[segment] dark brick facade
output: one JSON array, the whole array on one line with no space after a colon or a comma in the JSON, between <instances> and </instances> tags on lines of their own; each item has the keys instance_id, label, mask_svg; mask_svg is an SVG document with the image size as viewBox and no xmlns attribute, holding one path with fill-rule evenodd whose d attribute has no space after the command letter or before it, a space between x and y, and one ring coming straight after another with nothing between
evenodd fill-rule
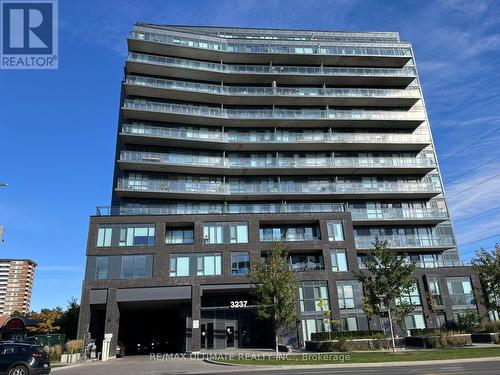
<instances>
[{"instance_id":1,"label":"dark brick facade","mask_svg":"<svg viewBox=\"0 0 500 375\"><path fill-rule=\"evenodd\" d=\"M320 226L321 239L313 241L293 242L285 242L290 251L320 251L323 255L325 270L297 272L298 281L327 281L331 306L334 319L340 319L340 312L337 305L337 292L336 281L354 279L352 272L331 272L330 249L347 249L349 271L358 271L358 267L350 213L318 213L316 214L288 214L216 215L126 216L92 217L90 223L87 256L100 255L124 255L149 253L154 255L153 278L102 280L84 280L79 328L79 337L83 337L90 320L90 290L108 289L106 308L105 333L113 333L110 355L114 355L119 332L120 309L116 299L117 289L160 287L186 285L191 286L191 320L200 318L200 303L201 287L207 284L225 285L247 283L248 279L244 276L231 276L230 252L235 251L248 251L253 262L261 256L261 252L272 245L267 242L260 242L259 233L259 223L292 223L318 222ZM135 224L156 223L156 242L154 246L96 247L98 225L112 223ZM216 251L222 253L222 276L169 277L170 254L175 253L207 252ZM421 292L423 312L428 326L432 326L432 314L429 310L424 292L427 288L422 277L427 274L438 275L445 302L445 311L448 321L454 318L446 286L446 276L471 276L474 289L480 295L481 289L478 277L469 266L449 268L417 269L415 274ZM249 225L249 242L245 244L203 244L203 222L239 221L247 221ZM170 223L194 224L194 243L190 245L175 245L165 244L165 228ZM345 235L345 241L337 242L328 241L326 220L342 219ZM191 347L186 350L200 351L200 329L192 329ZM378 320L371 320L371 328L380 329ZM481 315L485 316L486 312L483 306L478 305ZM299 340L303 341L302 332L299 331ZM297 312L300 317L300 309L297 305Z\"/></svg>"}]
</instances>

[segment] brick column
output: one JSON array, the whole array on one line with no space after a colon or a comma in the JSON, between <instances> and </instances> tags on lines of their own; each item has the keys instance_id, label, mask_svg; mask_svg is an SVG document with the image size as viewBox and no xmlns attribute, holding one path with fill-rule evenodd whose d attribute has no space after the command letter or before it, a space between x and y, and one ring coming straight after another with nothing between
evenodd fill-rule
<instances>
[{"instance_id":1,"label":"brick column","mask_svg":"<svg viewBox=\"0 0 500 375\"><path fill-rule=\"evenodd\" d=\"M199 352L201 349L201 331L200 327L201 313L200 309L201 305L201 290L200 285L192 285L192 302L191 300L192 307L191 318L192 316L191 322L192 328L191 326L192 331L191 346L191 352ZM193 321L198 320L198 328L193 328Z\"/></svg>"},{"instance_id":2,"label":"brick column","mask_svg":"<svg viewBox=\"0 0 500 375\"><path fill-rule=\"evenodd\" d=\"M118 340L119 328L120 317L120 313L117 301L117 288L109 288L108 291L108 296L106 308L105 326L104 333L109 335L109 333L113 334L110 345L110 351L109 355L111 359L116 356L116 348Z\"/></svg>"},{"instance_id":3,"label":"brick column","mask_svg":"<svg viewBox=\"0 0 500 375\"><path fill-rule=\"evenodd\" d=\"M476 305L477 305L479 315L484 319L488 319L488 312L485 306L481 303L481 299L480 296L483 296L484 292L479 278L477 273L473 272L470 276L471 278L472 288L474 293Z\"/></svg>"},{"instance_id":4,"label":"brick column","mask_svg":"<svg viewBox=\"0 0 500 375\"><path fill-rule=\"evenodd\" d=\"M447 284L447 279L445 276L439 275L439 280L443 302L445 308L446 320L450 321L454 320L451 297L450 296Z\"/></svg>"},{"instance_id":5,"label":"brick column","mask_svg":"<svg viewBox=\"0 0 500 375\"><path fill-rule=\"evenodd\" d=\"M77 339L84 339L85 335L89 330L90 319L91 315L90 306L90 288L85 288L83 284L80 305L79 317L77 335Z\"/></svg>"}]
</instances>

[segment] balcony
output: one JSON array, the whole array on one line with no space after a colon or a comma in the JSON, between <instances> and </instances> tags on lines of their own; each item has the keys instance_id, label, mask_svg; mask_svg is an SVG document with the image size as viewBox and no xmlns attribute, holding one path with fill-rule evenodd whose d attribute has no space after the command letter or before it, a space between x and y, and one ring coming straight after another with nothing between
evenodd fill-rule
<instances>
[{"instance_id":1,"label":"balcony","mask_svg":"<svg viewBox=\"0 0 500 375\"><path fill-rule=\"evenodd\" d=\"M240 105L267 105L271 103L277 105L329 105L352 106L412 107L420 98L420 92L419 88L397 89L342 88L294 87L255 87L229 86L183 81L129 75L124 82L125 95L164 99L170 99L217 104Z\"/></svg>"},{"instance_id":2,"label":"balcony","mask_svg":"<svg viewBox=\"0 0 500 375\"><path fill-rule=\"evenodd\" d=\"M288 109L225 109L218 107L187 105L139 100L125 99L122 108L123 114L126 119L132 119L152 121L160 121L210 125L273 126L277 124L299 127L315 125L322 126L349 126L353 125L361 127L382 126L386 127L415 128L425 121L425 113L421 111L393 111L371 110L305 109L292 110Z\"/></svg>"},{"instance_id":3,"label":"balcony","mask_svg":"<svg viewBox=\"0 0 500 375\"><path fill-rule=\"evenodd\" d=\"M453 307L466 306L474 306L475 308L475 302L474 295L470 293L466 293L464 294L450 294L450 297L452 304Z\"/></svg>"},{"instance_id":4,"label":"balcony","mask_svg":"<svg viewBox=\"0 0 500 375\"><path fill-rule=\"evenodd\" d=\"M414 174L425 175L436 167L433 160L421 158L389 157L362 158L356 157L319 157L315 158L297 157L282 157L268 158L207 156L203 155L158 153L154 152L122 151L118 163L121 169L127 170L169 172L180 173L188 171L194 174L199 173L221 175L291 175L332 174L332 173L353 175L360 174Z\"/></svg>"},{"instance_id":5,"label":"balcony","mask_svg":"<svg viewBox=\"0 0 500 375\"><path fill-rule=\"evenodd\" d=\"M331 197L342 199L376 199L405 198L418 199L430 198L440 194L440 190L430 183L413 183L381 182L368 184L358 183L310 182L252 183L236 184L217 182L188 182L173 180L149 179L138 180L125 178L120 178L116 190L119 197L176 199L236 200L303 200L306 193L308 198Z\"/></svg>"},{"instance_id":6,"label":"balcony","mask_svg":"<svg viewBox=\"0 0 500 375\"><path fill-rule=\"evenodd\" d=\"M222 128L193 128L163 127L139 123L123 124L120 136L123 143L181 147L193 147L198 149L231 150L250 151L255 150L268 151L289 151L295 149L305 151L314 150L319 151L332 149L342 151L350 150L419 151L431 143L429 136L425 134L369 133L297 132L251 132L246 133L233 131L223 133Z\"/></svg>"},{"instance_id":7,"label":"balcony","mask_svg":"<svg viewBox=\"0 0 500 375\"><path fill-rule=\"evenodd\" d=\"M186 33L163 30L160 34L157 29L145 29L132 31L128 39L128 47L130 51L215 61L223 61L233 63L267 63L271 61L278 63L320 64L321 63L338 65L361 66L403 67L412 57L409 45L396 43L386 43L382 44L370 43L347 43L317 42L297 41L289 40L285 42L271 40L264 42L260 40L240 40L203 36Z\"/></svg>"},{"instance_id":8,"label":"balcony","mask_svg":"<svg viewBox=\"0 0 500 375\"><path fill-rule=\"evenodd\" d=\"M270 84L274 81L278 84L319 84L364 86L401 87L406 87L416 79L417 73L415 67L393 68L353 67L291 66L267 65L243 65L225 64L218 62L210 62L136 53L129 53L126 63L126 72L130 74L139 74L165 76L185 79L208 80L230 83Z\"/></svg>"},{"instance_id":9,"label":"balcony","mask_svg":"<svg viewBox=\"0 0 500 375\"><path fill-rule=\"evenodd\" d=\"M422 237L414 235L405 235L383 236L382 235L377 237L382 241L387 240L390 248L410 250L415 249L430 248L434 250L443 250L453 248L455 244L453 237L441 235ZM376 240L376 236L359 236L355 235L355 240L356 248L361 249L369 249L373 248L373 244Z\"/></svg>"},{"instance_id":10,"label":"balcony","mask_svg":"<svg viewBox=\"0 0 500 375\"><path fill-rule=\"evenodd\" d=\"M385 221L389 221L394 224L398 223L411 224L417 224L423 221L430 224L437 224L444 221L449 220L448 212L434 208L429 208L411 209L407 208L379 209L355 208L348 208L352 216L352 220L356 222L356 225L371 225L379 223L381 220Z\"/></svg>"}]
</instances>

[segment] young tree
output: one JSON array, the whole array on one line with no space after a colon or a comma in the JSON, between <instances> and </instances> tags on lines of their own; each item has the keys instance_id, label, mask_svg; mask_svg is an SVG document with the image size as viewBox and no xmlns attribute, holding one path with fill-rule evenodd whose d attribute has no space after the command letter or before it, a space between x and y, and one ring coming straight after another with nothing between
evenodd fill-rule
<instances>
[{"instance_id":1,"label":"young tree","mask_svg":"<svg viewBox=\"0 0 500 375\"><path fill-rule=\"evenodd\" d=\"M367 269L356 273L356 278L361 282L368 293L368 296L364 298L364 307L365 311L368 316L380 315L380 312L387 311L391 335L393 350L396 351L394 328L394 321L404 322L404 318L415 309L412 304L404 298L413 288L415 284L413 273L416 267L414 263L406 263L406 254L399 255L388 247L387 241L380 241L377 237L373 245L373 249L367 254L365 264Z\"/></svg>"},{"instance_id":2,"label":"young tree","mask_svg":"<svg viewBox=\"0 0 500 375\"><path fill-rule=\"evenodd\" d=\"M267 254L267 262L256 262L252 264L249 277L256 285L254 291L257 301L257 316L263 319L271 319L274 331L276 353L278 353L278 346L282 331L285 327L291 331L295 331L297 327L296 304L296 291L298 286L294 272L288 265L288 249L279 242L275 242Z\"/></svg>"},{"instance_id":3,"label":"young tree","mask_svg":"<svg viewBox=\"0 0 500 375\"><path fill-rule=\"evenodd\" d=\"M475 257L471 262L473 267L479 274L485 292L484 295L483 301L486 307L490 310L496 310L500 315L500 245L496 244L494 249L490 252L483 248L476 252Z\"/></svg>"}]
</instances>

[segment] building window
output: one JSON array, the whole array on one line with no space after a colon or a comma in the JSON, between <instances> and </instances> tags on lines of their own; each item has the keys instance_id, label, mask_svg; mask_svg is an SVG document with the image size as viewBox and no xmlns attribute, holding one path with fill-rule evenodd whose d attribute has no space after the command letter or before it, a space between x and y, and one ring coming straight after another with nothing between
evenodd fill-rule
<instances>
[{"instance_id":1,"label":"building window","mask_svg":"<svg viewBox=\"0 0 500 375\"><path fill-rule=\"evenodd\" d=\"M420 313L418 314L413 314L406 317L405 318L405 325L407 330L416 329L425 329L426 327L424 316L424 315Z\"/></svg>"},{"instance_id":2,"label":"building window","mask_svg":"<svg viewBox=\"0 0 500 375\"><path fill-rule=\"evenodd\" d=\"M353 316L354 317L342 317L341 320L342 330L347 331L357 331L358 329L358 321L357 317Z\"/></svg>"},{"instance_id":3,"label":"building window","mask_svg":"<svg viewBox=\"0 0 500 375\"><path fill-rule=\"evenodd\" d=\"M309 225L303 226L292 225L288 226L264 226L259 229L260 241L264 242L281 241L311 241L321 239L319 227L315 225Z\"/></svg>"},{"instance_id":4,"label":"building window","mask_svg":"<svg viewBox=\"0 0 500 375\"><path fill-rule=\"evenodd\" d=\"M249 253L247 252L240 252L236 253L231 253L231 274L234 275L247 275L249 271L250 267L250 260Z\"/></svg>"},{"instance_id":5,"label":"building window","mask_svg":"<svg viewBox=\"0 0 500 375\"><path fill-rule=\"evenodd\" d=\"M337 288L338 295L339 309L354 309L355 307L354 292L353 285L341 283L338 283Z\"/></svg>"},{"instance_id":6,"label":"building window","mask_svg":"<svg viewBox=\"0 0 500 375\"><path fill-rule=\"evenodd\" d=\"M331 250L330 254L331 258L332 268L332 272L343 272L348 271L347 260L346 250Z\"/></svg>"},{"instance_id":7,"label":"building window","mask_svg":"<svg viewBox=\"0 0 500 375\"><path fill-rule=\"evenodd\" d=\"M312 313L321 312L325 310L329 310L329 303L328 290L326 282L321 281L319 282L304 282L300 283L299 290L299 296L301 311L303 313ZM320 301L324 302L322 307Z\"/></svg>"},{"instance_id":8,"label":"building window","mask_svg":"<svg viewBox=\"0 0 500 375\"><path fill-rule=\"evenodd\" d=\"M417 283L415 283L408 293L406 293L400 298L396 299L396 304L398 304L402 301L409 303L415 306L421 306L421 301L419 289Z\"/></svg>"},{"instance_id":9,"label":"building window","mask_svg":"<svg viewBox=\"0 0 500 375\"><path fill-rule=\"evenodd\" d=\"M122 256L121 278L142 278L147 277L147 255L135 255L131 256Z\"/></svg>"},{"instance_id":10,"label":"building window","mask_svg":"<svg viewBox=\"0 0 500 375\"><path fill-rule=\"evenodd\" d=\"M438 306L442 306L443 304L443 297L442 297L440 285L438 276L427 276L427 282L429 293L432 299L434 304Z\"/></svg>"},{"instance_id":11,"label":"building window","mask_svg":"<svg viewBox=\"0 0 500 375\"><path fill-rule=\"evenodd\" d=\"M447 277L447 285L452 303L453 306L466 306L475 305L473 291L471 282L470 277Z\"/></svg>"},{"instance_id":12,"label":"building window","mask_svg":"<svg viewBox=\"0 0 500 375\"><path fill-rule=\"evenodd\" d=\"M217 222L213 223L204 223L203 237L205 245L206 244L239 243L248 243L248 223L244 222Z\"/></svg>"},{"instance_id":13,"label":"building window","mask_svg":"<svg viewBox=\"0 0 500 375\"><path fill-rule=\"evenodd\" d=\"M124 246L151 246L155 244L155 224L126 224L124 225L120 224L118 225L104 225L99 227L98 232L97 247Z\"/></svg>"},{"instance_id":14,"label":"building window","mask_svg":"<svg viewBox=\"0 0 500 375\"><path fill-rule=\"evenodd\" d=\"M109 261L109 257L96 257L96 269L95 278L99 280L100 279L107 279L108 277Z\"/></svg>"},{"instance_id":15,"label":"building window","mask_svg":"<svg viewBox=\"0 0 500 375\"><path fill-rule=\"evenodd\" d=\"M230 226L230 243L248 243L248 224L246 223L231 223Z\"/></svg>"},{"instance_id":16,"label":"building window","mask_svg":"<svg viewBox=\"0 0 500 375\"><path fill-rule=\"evenodd\" d=\"M332 221L327 221L327 226L329 241L344 241L344 234L342 222L341 220L330 220Z\"/></svg>"},{"instance_id":17,"label":"building window","mask_svg":"<svg viewBox=\"0 0 500 375\"><path fill-rule=\"evenodd\" d=\"M194 232L192 228L167 228L166 233L166 244L192 244L194 239Z\"/></svg>"},{"instance_id":18,"label":"building window","mask_svg":"<svg viewBox=\"0 0 500 375\"><path fill-rule=\"evenodd\" d=\"M99 228L98 231L98 237L97 246L100 247L107 247L111 246L112 230L112 228Z\"/></svg>"},{"instance_id":19,"label":"building window","mask_svg":"<svg viewBox=\"0 0 500 375\"><path fill-rule=\"evenodd\" d=\"M189 268L190 261L189 260L189 256L183 256L177 255L179 256L172 256L170 264L171 264L170 275L171 276L188 276L190 275Z\"/></svg>"},{"instance_id":20,"label":"building window","mask_svg":"<svg viewBox=\"0 0 500 375\"><path fill-rule=\"evenodd\" d=\"M221 253L208 253L204 254L172 254L170 264L170 276L176 277L177 276L203 276L222 275L222 270Z\"/></svg>"}]
</instances>

